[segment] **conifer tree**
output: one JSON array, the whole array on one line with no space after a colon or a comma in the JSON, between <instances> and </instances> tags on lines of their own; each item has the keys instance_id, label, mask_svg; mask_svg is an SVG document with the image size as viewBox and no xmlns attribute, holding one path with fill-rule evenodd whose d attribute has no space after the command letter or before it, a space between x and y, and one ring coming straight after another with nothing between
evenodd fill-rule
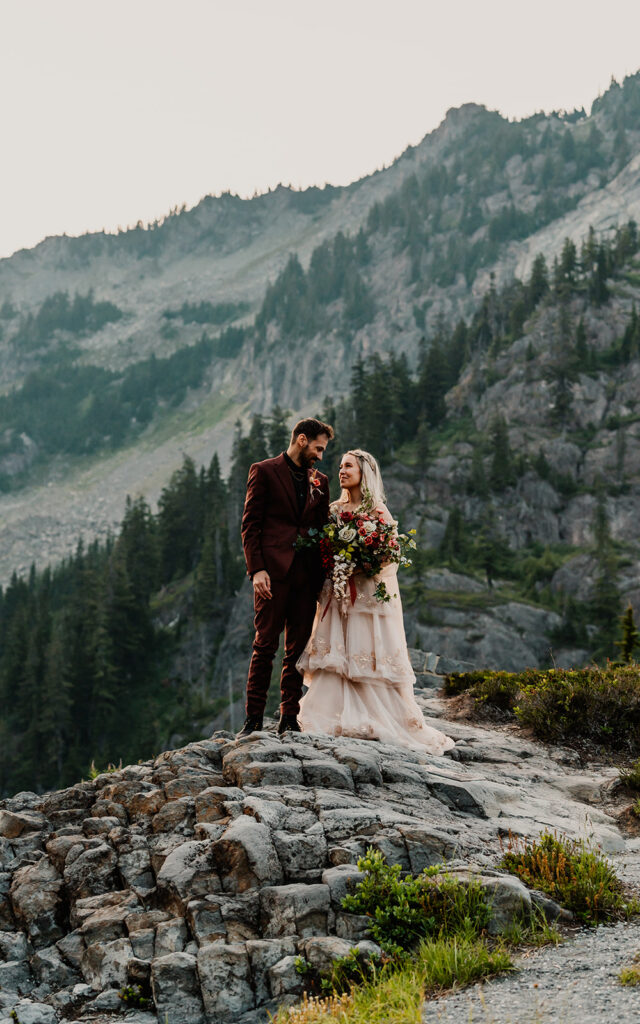
<instances>
[{"instance_id":1,"label":"conifer tree","mask_svg":"<svg viewBox=\"0 0 640 1024\"><path fill-rule=\"evenodd\" d=\"M496 491L502 491L514 481L514 472L513 455L510 445L507 425L503 416L497 415L494 420L491 429L491 447L492 457L489 477L492 488Z\"/></svg>"},{"instance_id":2,"label":"conifer tree","mask_svg":"<svg viewBox=\"0 0 640 1024\"><path fill-rule=\"evenodd\" d=\"M179 575L186 575L195 567L201 541L203 513L199 483L194 463L190 457L184 456L182 466L172 474L169 484L162 490L158 503L158 535L160 575L161 582L168 582Z\"/></svg>"},{"instance_id":3,"label":"conifer tree","mask_svg":"<svg viewBox=\"0 0 640 1024\"><path fill-rule=\"evenodd\" d=\"M430 431L426 419L423 414L419 420L418 427L416 434L416 447L420 470L424 474L429 464L431 452L430 437Z\"/></svg>"},{"instance_id":4,"label":"conifer tree","mask_svg":"<svg viewBox=\"0 0 640 1024\"><path fill-rule=\"evenodd\" d=\"M610 291L607 284L608 272L608 268L607 251L604 245L600 244L597 249L594 267L589 277L588 290L590 300L595 306L600 306L608 302L610 295Z\"/></svg>"},{"instance_id":5,"label":"conifer tree","mask_svg":"<svg viewBox=\"0 0 640 1024\"><path fill-rule=\"evenodd\" d=\"M449 514L444 534L439 549L440 556L446 559L450 566L454 567L464 562L468 547L463 516L458 506L454 505Z\"/></svg>"},{"instance_id":6,"label":"conifer tree","mask_svg":"<svg viewBox=\"0 0 640 1024\"><path fill-rule=\"evenodd\" d=\"M630 664L632 660L634 650L637 645L640 638L640 633L636 627L634 620L633 606L629 604L620 621L622 630L622 639L617 644L621 651L622 659L625 664Z\"/></svg>"},{"instance_id":7,"label":"conifer tree","mask_svg":"<svg viewBox=\"0 0 640 1024\"><path fill-rule=\"evenodd\" d=\"M38 731L40 739L40 774L37 781L43 788L54 785L59 787L74 781L78 776L68 772L67 755L70 738L73 690L68 668L67 639L64 612L53 621L45 660L41 700L38 718Z\"/></svg>"},{"instance_id":8,"label":"conifer tree","mask_svg":"<svg viewBox=\"0 0 640 1024\"><path fill-rule=\"evenodd\" d=\"M583 317L581 317L576 329L575 344L575 348L576 360L580 369L584 370L588 368L590 354L587 342L586 330Z\"/></svg>"},{"instance_id":9,"label":"conifer tree","mask_svg":"<svg viewBox=\"0 0 640 1024\"><path fill-rule=\"evenodd\" d=\"M597 569L590 606L591 617L598 628L596 640L597 644L594 654L595 658L610 657L615 646L619 612L620 598L617 581L618 573L618 564L610 533L604 493L601 484L597 497L593 523L594 541L594 552L597 563Z\"/></svg>"},{"instance_id":10,"label":"conifer tree","mask_svg":"<svg viewBox=\"0 0 640 1024\"><path fill-rule=\"evenodd\" d=\"M535 258L532 267L531 275L527 286L529 305L530 309L534 309L549 290L549 284L547 267L545 259L542 254L538 254Z\"/></svg>"},{"instance_id":11,"label":"conifer tree","mask_svg":"<svg viewBox=\"0 0 640 1024\"><path fill-rule=\"evenodd\" d=\"M274 457L287 449L289 442L290 432L288 426L288 422L290 414L288 410L284 410L277 404L272 410L271 415L268 420L266 428L266 436L268 453L270 457Z\"/></svg>"},{"instance_id":12,"label":"conifer tree","mask_svg":"<svg viewBox=\"0 0 640 1024\"><path fill-rule=\"evenodd\" d=\"M154 520L149 506L143 498L138 498L133 501L127 496L124 517L122 521L116 547L122 550L129 577L139 600L148 601L153 591L159 586L159 564L158 541Z\"/></svg>"},{"instance_id":13,"label":"conifer tree","mask_svg":"<svg viewBox=\"0 0 640 1024\"><path fill-rule=\"evenodd\" d=\"M488 486L481 449L477 444L473 450L470 475L468 480L467 487L468 492L479 497L484 498L488 495Z\"/></svg>"}]
</instances>

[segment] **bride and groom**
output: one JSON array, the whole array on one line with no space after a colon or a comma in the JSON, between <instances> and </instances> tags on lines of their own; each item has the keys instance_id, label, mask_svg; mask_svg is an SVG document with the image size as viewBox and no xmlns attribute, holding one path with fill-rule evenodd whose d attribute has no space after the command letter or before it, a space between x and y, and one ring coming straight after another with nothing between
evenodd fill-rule
<instances>
[{"instance_id":1,"label":"bride and groom","mask_svg":"<svg viewBox=\"0 0 640 1024\"><path fill-rule=\"evenodd\" d=\"M357 571L352 577L355 587L350 599L336 599L316 549L296 548L297 538L320 529L339 511L356 512L366 495L389 523L394 523L387 507L378 462L368 453L356 448L343 454L339 470L340 498L330 506L328 477L314 469L333 436L332 426L310 417L295 424L287 452L250 466L242 524L242 538L247 568L254 590L255 636L247 683L246 719L239 737L261 730L274 657L284 629L285 637L278 733L305 731L382 740L420 748L439 755L454 745L452 740L426 724L413 693L414 676L406 646L401 603L397 588L397 564L388 564L372 579ZM384 581L392 600L382 604L375 597L377 583ZM303 682L309 689L302 698Z\"/></svg>"}]
</instances>

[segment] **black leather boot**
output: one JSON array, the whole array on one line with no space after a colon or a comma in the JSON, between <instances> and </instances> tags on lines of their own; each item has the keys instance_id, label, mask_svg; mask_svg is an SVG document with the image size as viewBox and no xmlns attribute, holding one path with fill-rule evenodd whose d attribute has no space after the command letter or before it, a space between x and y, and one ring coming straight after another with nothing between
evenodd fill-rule
<instances>
[{"instance_id":1,"label":"black leather boot","mask_svg":"<svg viewBox=\"0 0 640 1024\"><path fill-rule=\"evenodd\" d=\"M288 731L295 732L302 732L295 715L281 714L277 729L278 735L282 735Z\"/></svg>"},{"instance_id":2,"label":"black leather boot","mask_svg":"<svg viewBox=\"0 0 640 1024\"><path fill-rule=\"evenodd\" d=\"M262 731L263 725L263 715L247 715L242 729L236 734L236 738L239 738L248 736L254 732Z\"/></svg>"}]
</instances>

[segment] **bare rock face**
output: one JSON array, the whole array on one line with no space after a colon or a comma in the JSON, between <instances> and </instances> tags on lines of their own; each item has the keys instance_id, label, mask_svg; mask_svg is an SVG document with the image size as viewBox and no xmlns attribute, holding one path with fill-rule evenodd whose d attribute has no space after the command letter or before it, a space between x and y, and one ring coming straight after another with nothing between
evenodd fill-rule
<instances>
[{"instance_id":1,"label":"bare rock face","mask_svg":"<svg viewBox=\"0 0 640 1024\"><path fill-rule=\"evenodd\" d=\"M578 835L587 825L608 852L623 851L624 842L597 800L603 780L553 762L535 743L443 720L438 725L455 738L458 760L362 740L262 732L237 742L224 733L54 794L22 794L0 805L0 1024L13 1008L21 1020L47 1024L80 1018L115 1023L125 1008L117 993L126 985L139 985L152 1009L134 1011L135 1024L225 1024L232 1020L258 1024L283 1001L299 998L303 985L295 963L301 955L321 972L354 947L362 957L376 953L367 917L345 912L342 901L362 877L356 862L371 846L412 874L443 861L461 877L477 876L486 888L496 934L545 900L514 879L496 873L500 835L509 830L527 836L549 826ZM444 709L429 680L437 659L413 650L419 680L418 699L427 713L438 717Z\"/></svg>"},{"instance_id":2,"label":"bare rock face","mask_svg":"<svg viewBox=\"0 0 640 1024\"><path fill-rule=\"evenodd\" d=\"M43 857L34 864L29 864L16 870L11 887L11 901L16 921L24 930L35 948L46 946L64 935L65 908L63 890L63 880L56 869L47 858Z\"/></svg>"}]
</instances>

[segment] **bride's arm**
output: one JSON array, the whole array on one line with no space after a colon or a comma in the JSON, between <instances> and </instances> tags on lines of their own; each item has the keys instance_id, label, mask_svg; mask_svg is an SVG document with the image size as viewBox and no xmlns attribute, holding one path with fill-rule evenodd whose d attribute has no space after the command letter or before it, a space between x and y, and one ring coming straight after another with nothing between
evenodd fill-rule
<instances>
[{"instance_id":1,"label":"bride's arm","mask_svg":"<svg viewBox=\"0 0 640 1024\"><path fill-rule=\"evenodd\" d=\"M376 507L376 512L381 513L383 521L388 524L392 524L395 528L395 532L397 533L397 529L398 523L392 516L387 507L384 503L379 503Z\"/></svg>"},{"instance_id":2,"label":"bride's arm","mask_svg":"<svg viewBox=\"0 0 640 1024\"><path fill-rule=\"evenodd\" d=\"M379 503L376 508L376 511L381 515L382 521L393 526L393 536L397 538L398 530L398 523L392 516L387 507L384 503ZM393 564L391 561L385 561L381 563L383 568Z\"/></svg>"}]
</instances>

